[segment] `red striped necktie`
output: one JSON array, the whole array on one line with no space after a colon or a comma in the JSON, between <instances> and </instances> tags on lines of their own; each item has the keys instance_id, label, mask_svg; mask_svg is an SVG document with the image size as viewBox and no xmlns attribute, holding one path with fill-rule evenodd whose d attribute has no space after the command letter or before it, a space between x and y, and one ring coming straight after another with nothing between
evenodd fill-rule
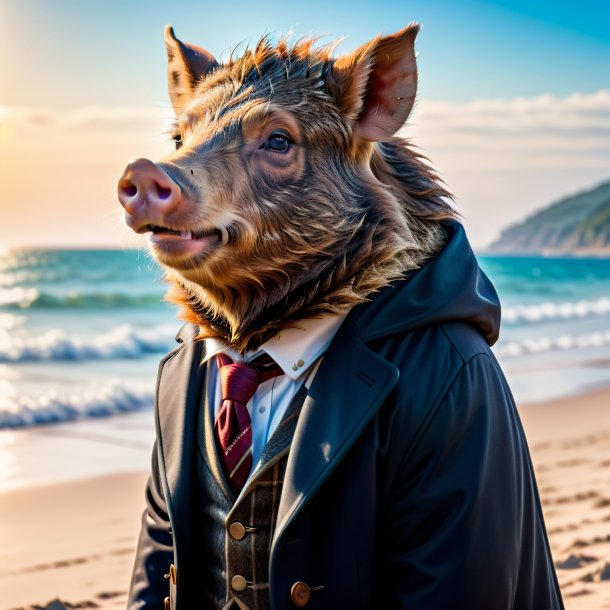
<instances>
[{"instance_id":1,"label":"red striped necktie","mask_svg":"<svg viewBox=\"0 0 610 610\"><path fill-rule=\"evenodd\" d=\"M282 369L269 357L265 354L251 363L234 363L230 357L224 354L219 354L216 359L221 382L222 403L214 426L216 441L220 451L226 475L235 493L239 494L249 476L252 466L252 442L251 419L246 406L253 396L260 384L283 373Z\"/></svg>"}]
</instances>

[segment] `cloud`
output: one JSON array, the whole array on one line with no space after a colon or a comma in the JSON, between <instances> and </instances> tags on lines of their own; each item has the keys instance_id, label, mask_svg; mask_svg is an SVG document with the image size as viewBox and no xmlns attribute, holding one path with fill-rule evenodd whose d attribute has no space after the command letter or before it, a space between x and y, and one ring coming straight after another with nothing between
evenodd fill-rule
<instances>
[{"instance_id":1,"label":"cloud","mask_svg":"<svg viewBox=\"0 0 610 610\"><path fill-rule=\"evenodd\" d=\"M492 130L497 133L526 132L532 130L537 133L547 131L555 133L572 133L576 130L587 129L610 129L610 90L603 89L591 94L575 93L564 98L547 95L543 95L531 98L518 98L507 100L478 100L466 103L459 103L436 101L421 101L416 112L417 121L430 129L446 131Z\"/></svg>"},{"instance_id":2,"label":"cloud","mask_svg":"<svg viewBox=\"0 0 610 610\"><path fill-rule=\"evenodd\" d=\"M436 163L440 162L469 171L473 168L515 169L520 168L558 169L576 166L607 166L610 156L610 90L603 89L590 94L576 93L563 98L550 95L502 100L477 100L466 103L420 100L403 133L427 151Z\"/></svg>"},{"instance_id":3,"label":"cloud","mask_svg":"<svg viewBox=\"0 0 610 610\"><path fill-rule=\"evenodd\" d=\"M598 144L607 146L610 129L610 90L603 89L590 94L576 93L563 98L550 95L502 100L479 100L463 103L420 99L404 131L405 135L417 134L427 138L442 138L449 144L461 145L463 135L474 140L478 137L503 137L509 139L522 138L537 139L549 136L549 144L555 149L561 138L586 137L589 148ZM171 108L143 106L109 107L85 107L63 111L42 107L16 107L0 106L0 121L36 127L46 126L70 129L158 129L159 125L169 126L174 119Z\"/></svg>"},{"instance_id":4,"label":"cloud","mask_svg":"<svg viewBox=\"0 0 610 610\"><path fill-rule=\"evenodd\" d=\"M151 129L158 130L160 125L168 127L174 120L173 111L169 108L160 108L147 106L109 107L98 107L92 106L63 111L42 107L18 107L0 106L0 123L9 123L34 127L50 127L64 129L87 129L94 130L115 129L119 130L126 129L132 130Z\"/></svg>"}]
</instances>

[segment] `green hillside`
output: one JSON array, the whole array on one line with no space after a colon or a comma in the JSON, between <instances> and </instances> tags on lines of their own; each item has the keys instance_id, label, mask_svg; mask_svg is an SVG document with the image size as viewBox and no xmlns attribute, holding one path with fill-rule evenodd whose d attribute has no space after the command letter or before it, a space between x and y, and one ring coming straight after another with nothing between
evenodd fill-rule
<instances>
[{"instance_id":1,"label":"green hillside","mask_svg":"<svg viewBox=\"0 0 610 610\"><path fill-rule=\"evenodd\" d=\"M591 190L573 195L554 203L522 221L503 230L499 238L488 248L489 252L500 253L582 254L610 255L610 180Z\"/></svg>"}]
</instances>

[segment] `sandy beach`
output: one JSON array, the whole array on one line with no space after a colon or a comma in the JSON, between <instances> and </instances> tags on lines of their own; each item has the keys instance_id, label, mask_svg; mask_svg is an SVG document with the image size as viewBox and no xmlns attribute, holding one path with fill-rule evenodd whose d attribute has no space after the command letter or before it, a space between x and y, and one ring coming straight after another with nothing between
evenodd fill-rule
<instances>
[{"instance_id":1,"label":"sandy beach","mask_svg":"<svg viewBox=\"0 0 610 610\"><path fill-rule=\"evenodd\" d=\"M2 610L40 605L44 607L56 597L79 608L124 608L126 599L135 545L143 503L143 492L147 475L142 473L98 477L81 481L10 491L0 494L0 589Z\"/></svg>"},{"instance_id":2,"label":"sandy beach","mask_svg":"<svg viewBox=\"0 0 610 610\"><path fill-rule=\"evenodd\" d=\"M535 468L552 551L565 604L567 610L597 610L610 608L610 388L579 396L564 398L523 407L520 412L529 443Z\"/></svg>"},{"instance_id":3,"label":"sandy beach","mask_svg":"<svg viewBox=\"0 0 610 610\"><path fill-rule=\"evenodd\" d=\"M146 473L127 473L59 484L9 491L0 494L0 575L1 609L46 608L53 599L60 599L70 608L124 608L141 512ZM578 396L525 406L520 409L532 453L553 553L566 607L570 610L594 610L610 608L610 388Z\"/></svg>"}]
</instances>

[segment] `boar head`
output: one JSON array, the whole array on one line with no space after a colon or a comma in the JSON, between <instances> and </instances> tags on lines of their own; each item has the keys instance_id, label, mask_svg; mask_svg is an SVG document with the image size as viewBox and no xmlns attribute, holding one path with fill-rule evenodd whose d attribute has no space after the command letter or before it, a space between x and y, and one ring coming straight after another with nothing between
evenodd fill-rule
<instances>
[{"instance_id":1,"label":"boar head","mask_svg":"<svg viewBox=\"0 0 610 610\"><path fill-rule=\"evenodd\" d=\"M170 288L168 298L181 306L181 317L200 326L200 337L218 336L237 350L252 349L283 328L295 325L300 319L345 311L426 261L443 245L442 220L456 215L445 191L423 157L395 135L411 113L418 86L414 42L420 27L412 24L392 36L379 36L348 55L333 60L331 47L317 47L311 38L291 45L284 39L274 46L265 36L251 49L223 64L202 48L177 40L171 27L166 28L169 94L177 118L173 130L177 150L157 163L137 158L129 164L119 182L119 198L125 210L127 224L137 233L149 233L152 253L166 270Z\"/></svg>"}]
</instances>

